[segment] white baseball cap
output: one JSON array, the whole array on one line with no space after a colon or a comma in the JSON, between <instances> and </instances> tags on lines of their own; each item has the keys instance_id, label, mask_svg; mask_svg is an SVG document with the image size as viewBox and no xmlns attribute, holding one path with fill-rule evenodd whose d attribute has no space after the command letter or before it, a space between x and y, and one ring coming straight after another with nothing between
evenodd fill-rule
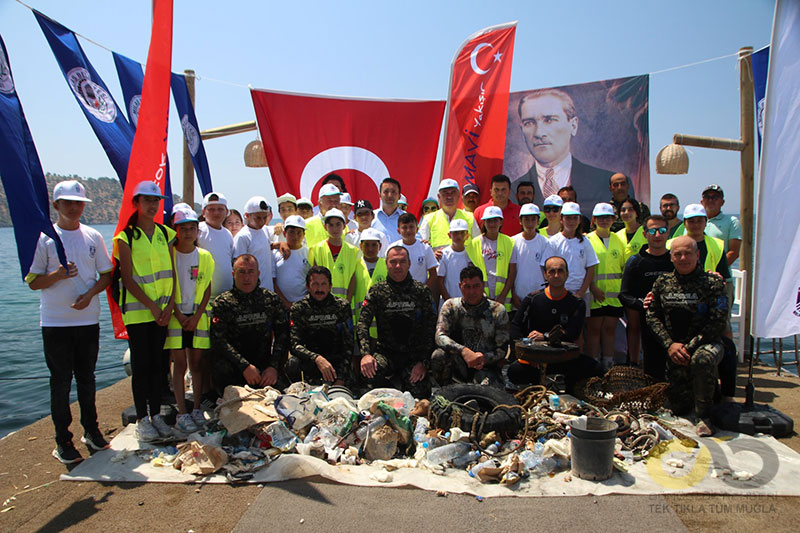
<instances>
[{"instance_id":1,"label":"white baseball cap","mask_svg":"<svg viewBox=\"0 0 800 533\"><path fill-rule=\"evenodd\" d=\"M161 198L166 198L163 194L158 184L152 181L141 181L136 186L133 193L133 198L140 195L149 196L153 196Z\"/></svg>"},{"instance_id":2,"label":"white baseball cap","mask_svg":"<svg viewBox=\"0 0 800 533\"><path fill-rule=\"evenodd\" d=\"M382 242L381 233L377 230L373 228L367 228L361 232L360 237L360 241L377 241Z\"/></svg>"},{"instance_id":3,"label":"white baseball cap","mask_svg":"<svg viewBox=\"0 0 800 533\"><path fill-rule=\"evenodd\" d=\"M340 203L343 204L350 205L354 205L351 199L351 197L349 193L342 193L340 197Z\"/></svg>"},{"instance_id":4,"label":"white baseball cap","mask_svg":"<svg viewBox=\"0 0 800 533\"><path fill-rule=\"evenodd\" d=\"M580 208L579 204L572 202L564 202L562 208L561 215L581 215Z\"/></svg>"},{"instance_id":5,"label":"white baseball cap","mask_svg":"<svg viewBox=\"0 0 800 533\"><path fill-rule=\"evenodd\" d=\"M295 202L298 207L302 205L306 205L313 208L313 204L309 199L302 197Z\"/></svg>"},{"instance_id":6,"label":"white baseball cap","mask_svg":"<svg viewBox=\"0 0 800 533\"><path fill-rule=\"evenodd\" d=\"M265 198L260 196L254 196L249 199L246 203L244 207L244 213L247 214L259 213L262 212L267 213L271 212L271 209Z\"/></svg>"},{"instance_id":7,"label":"white baseball cap","mask_svg":"<svg viewBox=\"0 0 800 533\"><path fill-rule=\"evenodd\" d=\"M227 200L223 194L215 192L211 192L204 196L202 203L202 208L204 209L210 205L221 205L227 207Z\"/></svg>"},{"instance_id":8,"label":"white baseball cap","mask_svg":"<svg viewBox=\"0 0 800 533\"><path fill-rule=\"evenodd\" d=\"M297 215L292 215L287 217L284 223L284 227L294 227L301 228L305 230L306 226L305 221L301 216Z\"/></svg>"},{"instance_id":9,"label":"white baseball cap","mask_svg":"<svg viewBox=\"0 0 800 533\"><path fill-rule=\"evenodd\" d=\"M611 204L607 203L597 203L594 207L592 214L592 216L615 216L614 208Z\"/></svg>"},{"instance_id":10,"label":"white baseball cap","mask_svg":"<svg viewBox=\"0 0 800 533\"><path fill-rule=\"evenodd\" d=\"M327 196L340 195L341 191L337 187L331 183L327 183L320 188L318 195L318 201L322 196Z\"/></svg>"},{"instance_id":11,"label":"white baseball cap","mask_svg":"<svg viewBox=\"0 0 800 533\"><path fill-rule=\"evenodd\" d=\"M456 218L451 221L449 227L449 232L464 231L469 231L468 224L466 220Z\"/></svg>"},{"instance_id":12,"label":"white baseball cap","mask_svg":"<svg viewBox=\"0 0 800 533\"><path fill-rule=\"evenodd\" d=\"M184 208L174 212L173 225L177 225L182 223L191 222L198 222L198 217L194 210Z\"/></svg>"},{"instance_id":13,"label":"white baseball cap","mask_svg":"<svg viewBox=\"0 0 800 533\"><path fill-rule=\"evenodd\" d=\"M499 207L495 206L488 206L484 211L482 218L484 220L494 218L498 218L503 219L504 217L502 211Z\"/></svg>"},{"instance_id":14,"label":"white baseball cap","mask_svg":"<svg viewBox=\"0 0 800 533\"><path fill-rule=\"evenodd\" d=\"M277 205L279 206L283 203L289 202L295 205L297 204L297 198L293 195L290 193L286 193L277 198Z\"/></svg>"},{"instance_id":15,"label":"white baseball cap","mask_svg":"<svg viewBox=\"0 0 800 533\"><path fill-rule=\"evenodd\" d=\"M522 204L520 211L519 216L540 216L540 211L537 205L532 203L528 203L523 205Z\"/></svg>"},{"instance_id":16,"label":"white baseball cap","mask_svg":"<svg viewBox=\"0 0 800 533\"><path fill-rule=\"evenodd\" d=\"M61 200L67 200L85 202L91 203L93 201L87 198L85 187L77 181L73 180L59 182L53 189L53 195L54 201Z\"/></svg>"},{"instance_id":17,"label":"white baseball cap","mask_svg":"<svg viewBox=\"0 0 800 533\"><path fill-rule=\"evenodd\" d=\"M184 202L179 202L181 203L174 204L171 212L173 215L177 212L181 210L185 210L187 209L191 210L193 208L189 204Z\"/></svg>"},{"instance_id":18,"label":"white baseball cap","mask_svg":"<svg viewBox=\"0 0 800 533\"><path fill-rule=\"evenodd\" d=\"M548 196L545 200L543 204L545 206L555 206L562 207L564 203L563 199L559 196L555 194Z\"/></svg>"},{"instance_id":19,"label":"white baseball cap","mask_svg":"<svg viewBox=\"0 0 800 533\"><path fill-rule=\"evenodd\" d=\"M453 179L446 179L442 181L441 181L438 187L438 191L442 191L442 190L450 188L454 188L458 189L459 187L458 183Z\"/></svg>"},{"instance_id":20,"label":"white baseball cap","mask_svg":"<svg viewBox=\"0 0 800 533\"><path fill-rule=\"evenodd\" d=\"M346 220L342 211L338 209L334 208L327 211L324 216L324 221L327 222L331 218L339 218L346 223Z\"/></svg>"},{"instance_id":21,"label":"white baseball cap","mask_svg":"<svg viewBox=\"0 0 800 533\"><path fill-rule=\"evenodd\" d=\"M684 219L702 216L707 218L707 214L705 208L700 204L690 204L685 207L684 214Z\"/></svg>"},{"instance_id":22,"label":"white baseball cap","mask_svg":"<svg viewBox=\"0 0 800 533\"><path fill-rule=\"evenodd\" d=\"M399 204L408 205L408 203L407 199L405 195L401 194L400 196L400 200L398 202Z\"/></svg>"}]
</instances>

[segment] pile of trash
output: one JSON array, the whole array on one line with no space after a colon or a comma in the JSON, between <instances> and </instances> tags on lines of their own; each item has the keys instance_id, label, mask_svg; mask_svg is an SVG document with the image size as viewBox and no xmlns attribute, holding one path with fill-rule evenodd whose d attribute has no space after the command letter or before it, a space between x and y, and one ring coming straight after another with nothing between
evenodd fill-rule
<instances>
[{"instance_id":1,"label":"pile of trash","mask_svg":"<svg viewBox=\"0 0 800 533\"><path fill-rule=\"evenodd\" d=\"M685 446L696 447L697 443L670 425L675 421L665 409L654 414L602 409L565 394L558 395L536 385L515 394L514 405L498 405L493 408L516 408L520 429L510 432L480 430L489 413L466 420L447 417L445 428L432 405L444 401L434 392L433 400L416 401L410 393L392 389L374 389L357 399L344 387L313 387L304 383L295 383L283 392L271 388L227 387L207 432L193 434L176 448L153 452L152 461L196 475L205 475L222 470L231 482L247 480L281 454L292 453L313 456L332 464L350 465L371 464L382 467L372 478L382 482L391 481L391 471L401 468L419 468L443 475L451 468L459 469L482 483L498 483L511 487L524 480L550 477L570 468L573 451L570 433L573 424L591 419L612 420L616 425L613 443L613 467L624 472L631 463L662 451L658 442L678 438ZM460 413L480 412L480 408L452 401L447 405Z\"/></svg>"}]
</instances>

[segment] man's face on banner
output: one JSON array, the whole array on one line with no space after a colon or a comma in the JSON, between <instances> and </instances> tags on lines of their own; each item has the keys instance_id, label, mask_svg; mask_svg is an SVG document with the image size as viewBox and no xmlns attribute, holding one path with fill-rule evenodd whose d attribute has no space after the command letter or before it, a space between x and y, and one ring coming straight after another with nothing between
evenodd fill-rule
<instances>
[{"instance_id":1,"label":"man's face on banner","mask_svg":"<svg viewBox=\"0 0 800 533\"><path fill-rule=\"evenodd\" d=\"M578 121L577 117L567 118L562 101L557 97L550 95L546 95L527 100L523 103L520 114L522 131L527 147L539 164L548 167L554 166L563 160L570 151L571 138L577 133Z\"/></svg>"}]
</instances>

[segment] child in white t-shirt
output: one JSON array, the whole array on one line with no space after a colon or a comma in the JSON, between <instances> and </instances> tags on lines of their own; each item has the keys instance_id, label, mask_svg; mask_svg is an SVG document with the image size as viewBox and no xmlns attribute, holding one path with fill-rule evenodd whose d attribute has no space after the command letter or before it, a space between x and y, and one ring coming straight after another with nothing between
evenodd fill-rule
<instances>
[{"instance_id":1,"label":"child in white t-shirt","mask_svg":"<svg viewBox=\"0 0 800 533\"><path fill-rule=\"evenodd\" d=\"M513 237L514 243L514 251L517 261L517 268L515 282L512 291L512 300L513 308L519 309L522 300L530 293L543 289L545 284L543 266L547 259L553 255L552 248L547 238L537 231L540 217L539 208L534 204L530 203L522 206L520 212L520 220L523 230L522 232Z\"/></svg>"},{"instance_id":2,"label":"child in white t-shirt","mask_svg":"<svg viewBox=\"0 0 800 533\"><path fill-rule=\"evenodd\" d=\"M409 273L417 281L426 284L434 296L434 301L438 300L438 280L437 271L438 263L430 245L416 239L417 229L417 222L415 216L410 213L403 213L398 219L398 231L402 238L388 247L403 246L408 251L411 264Z\"/></svg>"},{"instance_id":3,"label":"child in white t-shirt","mask_svg":"<svg viewBox=\"0 0 800 533\"><path fill-rule=\"evenodd\" d=\"M249 199L244 208L244 214L246 225L234 236L234 250L233 255L234 259L239 256L245 254L253 255L257 260L260 273L259 279L261 287L274 292L275 258L271 252L271 242L267 232L263 229L271 214L271 209L264 198L256 196Z\"/></svg>"},{"instance_id":4,"label":"child in white t-shirt","mask_svg":"<svg viewBox=\"0 0 800 533\"><path fill-rule=\"evenodd\" d=\"M279 250L272 250L276 260L276 275L275 291L281 299L285 308L289 310L292 304L302 299L307 293L307 287L305 282L306 274L310 268L308 248L304 245L305 221L300 215L290 215L284 221L283 230L289 250L289 257L284 257Z\"/></svg>"},{"instance_id":5,"label":"child in white t-shirt","mask_svg":"<svg viewBox=\"0 0 800 533\"><path fill-rule=\"evenodd\" d=\"M73 443L69 427L72 421L69 398L73 374L75 378L84 436L80 439L92 452L109 447L98 426L95 398L95 369L99 346L99 321L100 305L98 296L111 282L113 266L102 236L95 230L79 222L88 199L83 185L76 181L65 181L55 185L53 206L59 215L54 229L63 244L68 263L66 269L59 261L56 244L52 237L42 234L38 241L29 273L25 279L32 290L41 290L41 324L45 359L50 372L50 404L55 433L56 447L51 454L64 464L80 462L82 458Z\"/></svg>"},{"instance_id":6,"label":"child in white t-shirt","mask_svg":"<svg viewBox=\"0 0 800 533\"><path fill-rule=\"evenodd\" d=\"M467 221L460 219L453 219L449 226L449 234L452 244L443 248L437 271L441 300L440 304L449 299L462 296L460 288L460 273L470 262L465 246L466 241L470 234Z\"/></svg>"},{"instance_id":7,"label":"child in white t-shirt","mask_svg":"<svg viewBox=\"0 0 800 533\"><path fill-rule=\"evenodd\" d=\"M199 223L197 240L199 247L209 251L214 259L215 265L214 273L211 285L211 299L233 287L232 269L233 253L233 235L223 224L228 214L227 199L220 193L212 192L203 197L202 208L203 221Z\"/></svg>"}]
</instances>

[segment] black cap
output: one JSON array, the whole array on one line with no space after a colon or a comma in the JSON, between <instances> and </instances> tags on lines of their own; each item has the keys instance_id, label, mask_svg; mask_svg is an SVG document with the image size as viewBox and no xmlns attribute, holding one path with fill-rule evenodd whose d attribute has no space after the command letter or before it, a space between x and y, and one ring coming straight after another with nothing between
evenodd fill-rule
<instances>
[{"instance_id":1,"label":"black cap","mask_svg":"<svg viewBox=\"0 0 800 533\"><path fill-rule=\"evenodd\" d=\"M462 189L462 196L464 196L469 193L472 192L476 192L474 193L480 194L480 190L479 189L476 185L467 183Z\"/></svg>"},{"instance_id":2,"label":"black cap","mask_svg":"<svg viewBox=\"0 0 800 533\"><path fill-rule=\"evenodd\" d=\"M365 200L361 199L363 200L358 200L355 204L354 209L354 213L357 214L360 210L365 209L369 209L367 210L373 211L373 208L369 200Z\"/></svg>"},{"instance_id":3,"label":"black cap","mask_svg":"<svg viewBox=\"0 0 800 533\"><path fill-rule=\"evenodd\" d=\"M710 184L712 185L709 185L703 190L702 194L704 194L709 191L719 192L721 196L725 197L724 196L724 192L722 188L719 185L715 184Z\"/></svg>"}]
</instances>

